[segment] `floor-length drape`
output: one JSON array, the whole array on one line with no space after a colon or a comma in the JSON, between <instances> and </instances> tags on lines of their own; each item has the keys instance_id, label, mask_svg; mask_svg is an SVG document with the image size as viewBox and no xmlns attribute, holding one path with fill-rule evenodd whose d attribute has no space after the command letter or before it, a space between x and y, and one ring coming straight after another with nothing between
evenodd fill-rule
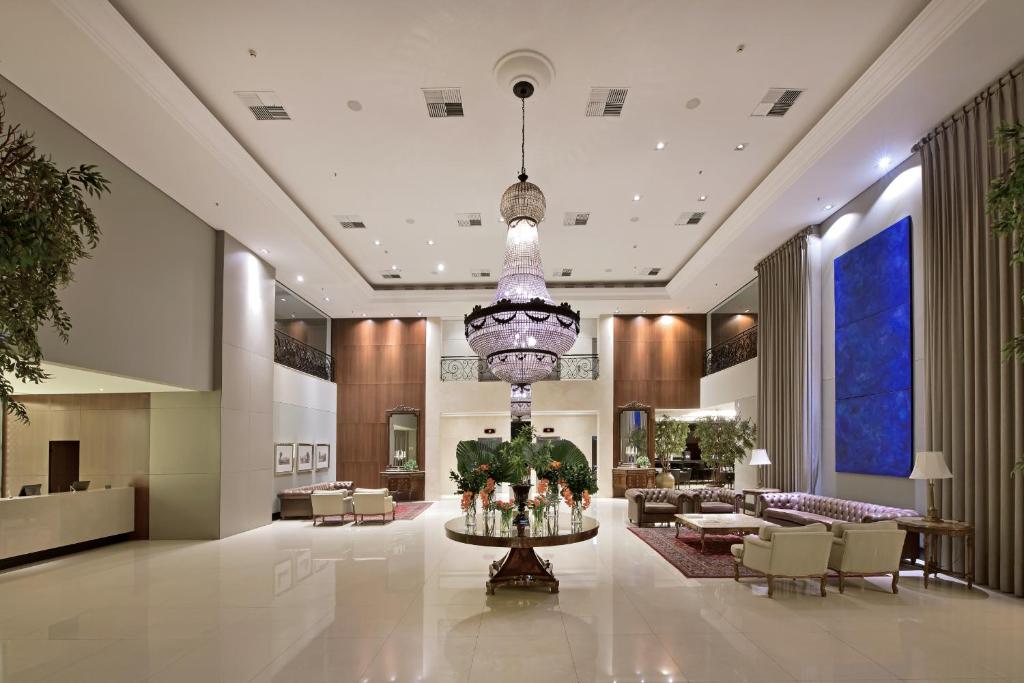
<instances>
[{"instance_id":1,"label":"floor-length drape","mask_svg":"<svg viewBox=\"0 0 1024 683\"><path fill-rule=\"evenodd\" d=\"M806 231L791 239L758 264L759 286L758 379L758 444L767 450L772 464L766 468L766 485L787 491L818 492L821 442L820 420L820 322L817 303L820 281L820 247L817 237Z\"/></svg>"},{"instance_id":2,"label":"floor-length drape","mask_svg":"<svg viewBox=\"0 0 1024 683\"><path fill-rule=\"evenodd\" d=\"M1019 297L1024 281L1021 267L1010 267L1010 241L992 236L984 202L992 179L1005 171L1009 159L991 143L1000 123L1021 121L1024 110L1024 76L1018 68L987 89L920 143L923 167L926 372L929 390L926 412L929 449L944 452L954 476L942 483L941 510L944 516L971 522L976 528L976 582L1024 596L1024 476L1010 477L1012 463L1024 453L1024 364L1002 356L1001 348L1013 335L1021 333L1024 308ZM962 565L961 549L945 547L944 554L959 569Z\"/></svg>"}]
</instances>

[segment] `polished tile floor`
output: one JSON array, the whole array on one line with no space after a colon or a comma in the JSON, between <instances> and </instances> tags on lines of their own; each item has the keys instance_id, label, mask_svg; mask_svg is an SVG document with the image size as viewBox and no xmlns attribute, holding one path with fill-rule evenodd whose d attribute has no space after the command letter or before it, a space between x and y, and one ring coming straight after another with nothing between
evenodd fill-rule
<instances>
[{"instance_id":1,"label":"polished tile floor","mask_svg":"<svg viewBox=\"0 0 1024 683\"><path fill-rule=\"evenodd\" d=\"M844 596L832 584L824 600L811 582L782 582L773 601L767 598L763 581L688 580L625 529L623 501L600 500L593 508L603 527L595 541L547 551L562 585L559 595L510 589L488 598L483 587L487 564L498 552L445 540L441 524L457 513L455 500L438 503L416 520L377 525L314 528L307 522L284 521L219 542L142 542L122 544L0 574L0 680L93 682L320 681L483 681L552 682L627 681L1024 680L1024 601L942 579L925 592L917 574L904 575L899 596L889 594L886 580L852 580Z\"/></svg>"}]
</instances>

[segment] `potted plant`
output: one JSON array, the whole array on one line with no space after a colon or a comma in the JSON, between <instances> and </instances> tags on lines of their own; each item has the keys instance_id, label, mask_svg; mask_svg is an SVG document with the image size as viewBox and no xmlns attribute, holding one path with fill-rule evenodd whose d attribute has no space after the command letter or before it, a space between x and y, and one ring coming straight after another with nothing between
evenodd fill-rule
<instances>
[{"instance_id":1,"label":"potted plant","mask_svg":"<svg viewBox=\"0 0 1024 683\"><path fill-rule=\"evenodd\" d=\"M714 471L714 478L716 485L722 485L723 480L722 472L724 468L733 467L738 459L742 459L755 444L756 429L749 419L718 417L706 417L695 422L695 436L699 442L701 450L701 458L705 465Z\"/></svg>"},{"instance_id":2,"label":"potted plant","mask_svg":"<svg viewBox=\"0 0 1024 683\"><path fill-rule=\"evenodd\" d=\"M597 491L597 483L591 467L584 462L572 462L563 468L560 483L562 487L562 497L570 509L571 527L577 531L582 525L582 512L589 507L591 500L591 495Z\"/></svg>"},{"instance_id":3,"label":"potted plant","mask_svg":"<svg viewBox=\"0 0 1024 683\"><path fill-rule=\"evenodd\" d=\"M656 485L660 488L675 488L675 479L671 473L670 460L671 456L682 452L685 448L688 426L686 422L671 419L666 415L662 415L656 424L655 433L655 454L660 462L661 472L655 477Z\"/></svg>"}]
</instances>

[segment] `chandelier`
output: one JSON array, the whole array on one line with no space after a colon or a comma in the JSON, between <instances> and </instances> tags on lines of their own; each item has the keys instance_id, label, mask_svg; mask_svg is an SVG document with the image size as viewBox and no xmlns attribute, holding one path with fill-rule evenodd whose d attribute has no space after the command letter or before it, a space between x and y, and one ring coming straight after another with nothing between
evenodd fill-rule
<instances>
[{"instance_id":1,"label":"chandelier","mask_svg":"<svg viewBox=\"0 0 1024 683\"><path fill-rule=\"evenodd\" d=\"M559 358L571 348L580 332L580 315L566 303L556 304L549 294L544 278L539 245L538 227L545 214L545 197L538 186L529 182L525 167L525 100L533 94L533 85L525 80L514 84L513 92L522 102L521 172L517 182L508 187L501 197L500 212L507 225L506 245L502 270L492 302L487 307L477 306L465 317L465 334L470 347L485 361L495 376L513 385L511 404L513 417L529 418L530 384L545 378L555 369Z\"/></svg>"}]
</instances>

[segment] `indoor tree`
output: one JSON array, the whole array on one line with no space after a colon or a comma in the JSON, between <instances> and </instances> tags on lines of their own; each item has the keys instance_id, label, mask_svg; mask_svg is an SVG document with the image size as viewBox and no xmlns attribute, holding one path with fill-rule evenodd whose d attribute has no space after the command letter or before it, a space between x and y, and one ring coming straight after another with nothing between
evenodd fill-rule
<instances>
[{"instance_id":1,"label":"indoor tree","mask_svg":"<svg viewBox=\"0 0 1024 683\"><path fill-rule=\"evenodd\" d=\"M987 200L992 230L996 235L1008 237L1011 250L1011 266L1017 265L1024 268L1024 166L1020 162L1024 152L1024 122L1000 127L996 134L994 142L1000 148L1008 151L1009 160L1005 172L992 181ZM1024 363L1024 334L1018 334L1006 343L1004 351L1007 358L1014 358ZM1024 473L1024 458L1015 464L1014 471ZM1024 303L1024 289L1019 295Z\"/></svg>"},{"instance_id":2,"label":"indoor tree","mask_svg":"<svg viewBox=\"0 0 1024 683\"><path fill-rule=\"evenodd\" d=\"M658 486L662 488L675 488L675 480L670 471L670 457L675 454L679 454L685 449L688 426L686 422L671 419L666 415L662 415L656 423L655 432L655 455L659 459L662 470L657 479Z\"/></svg>"},{"instance_id":3,"label":"indoor tree","mask_svg":"<svg viewBox=\"0 0 1024 683\"><path fill-rule=\"evenodd\" d=\"M718 417L707 417L696 421L694 435L700 444L702 461L710 468L714 470L716 484L722 483L722 468L733 467L755 444L756 428L749 419Z\"/></svg>"},{"instance_id":4,"label":"indoor tree","mask_svg":"<svg viewBox=\"0 0 1024 683\"><path fill-rule=\"evenodd\" d=\"M63 342L68 342L71 321L58 296L58 292L72 281L74 264L97 246L100 232L96 219L87 202L87 197L98 197L109 190L109 183L95 166L84 164L62 170L46 155L38 150L31 134L7 120L4 95L0 92L0 400L8 413L27 423L28 417L24 406L12 397L13 387L9 378L37 383L48 377L41 367L42 353L37 337L37 329L44 324L52 325Z\"/></svg>"}]
</instances>

